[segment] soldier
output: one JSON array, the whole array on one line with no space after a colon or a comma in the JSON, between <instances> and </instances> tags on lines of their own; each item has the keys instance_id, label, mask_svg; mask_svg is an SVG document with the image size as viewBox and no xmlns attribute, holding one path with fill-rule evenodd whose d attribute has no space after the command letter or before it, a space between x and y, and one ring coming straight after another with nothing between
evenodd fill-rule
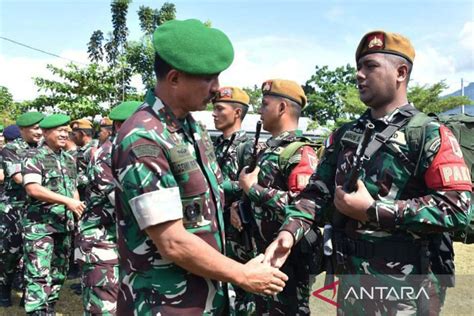
<instances>
[{"instance_id":1,"label":"soldier","mask_svg":"<svg viewBox=\"0 0 474 316\"><path fill-rule=\"evenodd\" d=\"M5 207L0 212L0 253L0 306L11 306L11 288L15 271L18 269L22 255L21 219L24 215L25 211L24 207L26 196L25 190L22 186L22 162L29 150L36 147L41 138L42 133L38 123L43 119L44 115L38 112L27 112L18 117L16 125L20 127L21 138L16 135L11 135L15 139L8 143L2 150L3 169L5 174L4 188L5 192ZM18 135L18 130L13 132Z\"/></svg>"},{"instance_id":2,"label":"soldier","mask_svg":"<svg viewBox=\"0 0 474 316\"><path fill-rule=\"evenodd\" d=\"M76 155L76 159L78 175L78 189L80 196L81 200L85 200L85 189L87 184L87 180L86 169L89 162L94 152L98 146L98 140L93 139L94 131L92 123L87 119L83 118L83 119L76 120L71 122L70 126L72 130L71 136L74 143L78 146Z\"/></svg>"},{"instance_id":3,"label":"soldier","mask_svg":"<svg viewBox=\"0 0 474 316\"><path fill-rule=\"evenodd\" d=\"M224 179L223 187L225 196L224 215L224 220L226 243L226 255L231 258L242 263L245 263L255 256L252 249L247 249L243 240L242 233L232 226L230 220L230 209L233 202L240 200L242 192L238 184L238 176L240 171L243 166L239 166L237 155L237 147L249 141L245 131L241 129L242 122L248 110L250 98L242 89L235 87L224 87L219 89L217 94L213 101L213 113L215 128L222 131L222 135L218 137L214 143L216 158L223 175ZM244 291L240 288L234 286L235 295L235 302L233 308L233 313L240 315L250 315L255 313L255 304L253 294Z\"/></svg>"},{"instance_id":4,"label":"soldier","mask_svg":"<svg viewBox=\"0 0 474 316\"><path fill-rule=\"evenodd\" d=\"M113 122L110 118L106 117L101 119L100 124L100 128L98 136L99 146L106 142L110 138L112 134L112 130Z\"/></svg>"},{"instance_id":5,"label":"soldier","mask_svg":"<svg viewBox=\"0 0 474 316\"><path fill-rule=\"evenodd\" d=\"M318 160L312 147L304 144L307 140L302 137L302 131L298 129L298 121L302 110L306 104L306 97L301 87L293 81L276 79L264 82L262 86L263 100L259 111L264 129L270 132L272 136L258 154L257 168L252 172L247 174L244 168L240 175L239 181L242 188L251 201L253 213L258 229L256 240L258 251L263 252L278 235L283 236L282 243L286 245L293 244L294 239L298 240L305 232L302 228L302 220L285 221L284 206L292 201L306 185L310 176L314 172ZM269 313L273 315L280 314L284 315L309 314L309 253L303 253L300 247L296 245L287 263L280 267L290 278L283 292L273 297L258 297L257 302L257 314ZM291 143L301 142L301 146L294 151L285 164L281 164L284 151Z\"/></svg>"},{"instance_id":6,"label":"soldier","mask_svg":"<svg viewBox=\"0 0 474 316\"><path fill-rule=\"evenodd\" d=\"M85 207L84 203L80 201L77 189L77 172L74 158L63 150L67 139L69 116L61 114L54 114L47 117L40 122L45 141L43 145L31 152L26 160L22 171L24 187L29 197L29 201L27 211L22 221L24 237L24 257L26 286L25 299L25 309L28 314L35 315L53 315L55 305L59 297L59 293L66 276L71 244L71 232L74 228L73 214L79 218Z\"/></svg>"},{"instance_id":7,"label":"soldier","mask_svg":"<svg viewBox=\"0 0 474 316\"><path fill-rule=\"evenodd\" d=\"M228 303L225 282L231 282L248 291L273 294L282 290L286 276L275 268L262 264L263 254L243 265L224 256L224 231L222 215L223 192L220 185L223 180L209 135L202 124L195 121L189 112L204 109L218 90L218 74L229 67L233 59L233 47L226 35L219 30L206 26L198 20L191 19L183 21L174 20L162 24L154 33L156 88L148 92L144 103L121 127L116 139L112 161L114 179L118 182L115 196L118 228L118 237L121 271L120 287L117 308L118 314L177 315L224 314Z\"/></svg>"},{"instance_id":8,"label":"soldier","mask_svg":"<svg viewBox=\"0 0 474 316\"><path fill-rule=\"evenodd\" d=\"M461 229L469 222L471 181L457 141L448 128L433 121L422 128L411 125L417 111L407 100L407 86L413 64L415 52L409 40L402 35L381 31L375 31L364 35L356 51L357 77L360 98L369 108L359 119L343 126L330 136L326 151L316 172L311 178L309 184L292 205L286 209L286 214L301 213L319 220L330 214L333 205L338 211L333 214L333 240L337 262L336 273L356 275L355 277L341 276L338 291L339 314L350 315L392 315L402 312L409 314L438 314L441 306L439 282L433 274L427 247L429 239L438 237L440 232ZM397 300L383 300L379 297L369 300L345 299L351 286L358 292L360 287L375 282L380 286L399 288L414 285L409 282L414 275L421 275L421 280L417 280L415 291L422 287L429 296L429 311L423 293L416 299L405 296ZM367 122L373 123L375 135L371 138L366 148L360 150L366 162L354 192L348 194L343 188L349 179L357 146ZM275 259L282 259L285 251L276 246L268 256ZM459 170L463 176L452 177L453 170ZM338 212L346 217L337 217ZM368 280L369 275L376 277Z\"/></svg>"},{"instance_id":9,"label":"soldier","mask_svg":"<svg viewBox=\"0 0 474 316\"><path fill-rule=\"evenodd\" d=\"M69 125L68 128L68 137L66 141L66 145L64 149L64 150L70 154L76 159L77 153L77 146L73 140L74 135L73 137L72 129Z\"/></svg>"},{"instance_id":10,"label":"soldier","mask_svg":"<svg viewBox=\"0 0 474 316\"><path fill-rule=\"evenodd\" d=\"M116 315L116 306L119 283L119 272L117 242L116 223L114 209L114 191L115 185L113 181L111 166L112 140L106 139L94 154L87 168L88 184L86 190L86 197L87 207L79 223L79 233L76 251L76 257L81 267L82 293L82 297L85 315ZM119 131L121 125L128 117L132 115L141 103L136 101L126 101L112 109L110 113L110 118L114 123L113 127L115 132Z\"/></svg>"}]
</instances>

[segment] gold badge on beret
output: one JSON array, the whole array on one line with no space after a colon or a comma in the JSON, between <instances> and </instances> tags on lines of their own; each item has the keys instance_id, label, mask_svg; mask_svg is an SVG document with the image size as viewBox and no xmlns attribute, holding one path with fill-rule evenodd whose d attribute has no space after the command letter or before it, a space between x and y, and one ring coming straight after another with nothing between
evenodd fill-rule
<instances>
[{"instance_id":1,"label":"gold badge on beret","mask_svg":"<svg viewBox=\"0 0 474 316\"><path fill-rule=\"evenodd\" d=\"M384 49L384 34L380 33L381 34L373 34L369 36L368 37L368 49Z\"/></svg>"},{"instance_id":2,"label":"gold badge on beret","mask_svg":"<svg viewBox=\"0 0 474 316\"><path fill-rule=\"evenodd\" d=\"M220 96L220 98L232 98L232 89L230 88L224 87L226 88L222 88L219 92Z\"/></svg>"},{"instance_id":3,"label":"gold badge on beret","mask_svg":"<svg viewBox=\"0 0 474 316\"><path fill-rule=\"evenodd\" d=\"M262 92L269 91L271 91L272 83L272 81L267 81L263 83L262 88Z\"/></svg>"}]
</instances>

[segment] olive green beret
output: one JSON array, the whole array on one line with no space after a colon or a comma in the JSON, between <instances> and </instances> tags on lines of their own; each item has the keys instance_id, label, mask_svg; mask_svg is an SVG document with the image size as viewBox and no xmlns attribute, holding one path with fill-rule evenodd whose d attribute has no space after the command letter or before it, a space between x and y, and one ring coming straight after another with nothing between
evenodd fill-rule
<instances>
[{"instance_id":1,"label":"olive green beret","mask_svg":"<svg viewBox=\"0 0 474 316\"><path fill-rule=\"evenodd\" d=\"M293 81L280 79L274 79L265 81L262 85L262 95L271 95L286 98L295 102L303 108L306 104L307 98L301 86L297 83Z\"/></svg>"},{"instance_id":2,"label":"olive green beret","mask_svg":"<svg viewBox=\"0 0 474 316\"><path fill-rule=\"evenodd\" d=\"M414 48L410 42L409 39L399 34L382 31L373 31L364 35L360 42L356 51L356 62L363 56L373 53L381 53L398 55L406 59L411 63L413 63L415 56L415 52Z\"/></svg>"},{"instance_id":3,"label":"olive green beret","mask_svg":"<svg viewBox=\"0 0 474 316\"><path fill-rule=\"evenodd\" d=\"M130 117L137 109L142 103L143 102L135 101L126 101L121 103L112 109L109 114L109 118L114 121L124 121Z\"/></svg>"},{"instance_id":4,"label":"olive green beret","mask_svg":"<svg viewBox=\"0 0 474 316\"><path fill-rule=\"evenodd\" d=\"M243 90L237 87L221 87L218 91L215 97L212 101L214 103L221 102L238 103L248 107L249 105L250 99L247 93Z\"/></svg>"},{"instance_id":5,"label":"olive green beret","mask_svg":"<svg viewBox=\"0 0 474 316\"><path fill-rule=\"evenodd\" d=\"M19 116L16 121L16 125L20 127L26 127L34 125L39 123L45 117L42 113L38 112L28 112Z\"/></svg>"},{"instance_id":6,"label":"olive green beret","mask_svg":"<svg viewBox=\"0 0 474 316\"><path fill-rule=\"evenodd\" d=\"M221 31L217 29L208 27L198 20L194 19L182 20L172 20L164 23L155 30L153 37L153 43L155 51L161 58L174 68L181 71L189 74L202 75L210 75L219 73L228 68L231 64L234 58L234 52L233 47L228 37Z\"/></svg>"},{"instance_id":7,"label":"olive green beret","mask_svg":"<svg viewBox=\"0 0 474 316\"><path fill-rule=\"evenodd\" d=\"M48 129L55 128L61 126L67 125L70 121L70 117L68 115L62 114L53 114L51 115L46 117L40 122L39 126L44 129Z\"/></svg>"}]
</instances>

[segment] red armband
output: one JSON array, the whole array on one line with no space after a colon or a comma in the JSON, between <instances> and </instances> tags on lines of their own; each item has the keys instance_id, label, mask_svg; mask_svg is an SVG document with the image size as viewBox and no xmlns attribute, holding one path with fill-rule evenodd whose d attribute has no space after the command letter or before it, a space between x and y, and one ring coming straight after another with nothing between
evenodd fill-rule
<instances>
[{"instance_id":1,"label":"red armband","mask_svg":"<svg viewBox=\"0 0 474 316\"><path fill-rule=\"evenodd\" d=\"M304 146L299 150L301 154L301 159L299 163L294 167L288 178L288 186L290 191L295 192L300 192L305 188L309 181L309 179L314 172L317 166L318 159L312 147L308 146Z\"/></svg>"},{"instance_id":2,"label":"red armband","mask_svg":"<svg viewBox=\"0 0 474 316\"><path fill-rule=\"evenodd\" d=\"M444 191L471 191L472 187L470 175L470 172L464 161L460 146L457 140L450 130L445 126L441 125L439 130L440 134L440 145L439 150L431 164L425 173L424 177L428 188Z\"/></svg>"}]
</instances>

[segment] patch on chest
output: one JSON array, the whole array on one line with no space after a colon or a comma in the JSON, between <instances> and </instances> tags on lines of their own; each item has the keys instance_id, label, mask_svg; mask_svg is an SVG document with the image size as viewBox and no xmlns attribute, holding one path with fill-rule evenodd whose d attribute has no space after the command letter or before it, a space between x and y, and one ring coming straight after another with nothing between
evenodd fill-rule
<instances>
[{"instance_id":1,"label":"patch on chest","mask_svg":"<svg viewBox=\"0 0 474 316\"><path fill-rule=\"evenodd\" d=\"M362 138L362 134L354 132L355 131L346 131L341 139L341 142L348 144L356 145L360 142Z\"/></svg>"},{"instance_id":2,"label":"patch on chest","mask_svg":"<svg viewBox=\"0 0 474 316\"><path fill-rule=\"evenodd\" d=\"M196 161L196 160L193 156L189 150L186 145L179 145L170 149L170 158L173 169L176 174L181 174L188 173L192 171L199 170L199 166Z\"/></svg>"}]
</instances>

